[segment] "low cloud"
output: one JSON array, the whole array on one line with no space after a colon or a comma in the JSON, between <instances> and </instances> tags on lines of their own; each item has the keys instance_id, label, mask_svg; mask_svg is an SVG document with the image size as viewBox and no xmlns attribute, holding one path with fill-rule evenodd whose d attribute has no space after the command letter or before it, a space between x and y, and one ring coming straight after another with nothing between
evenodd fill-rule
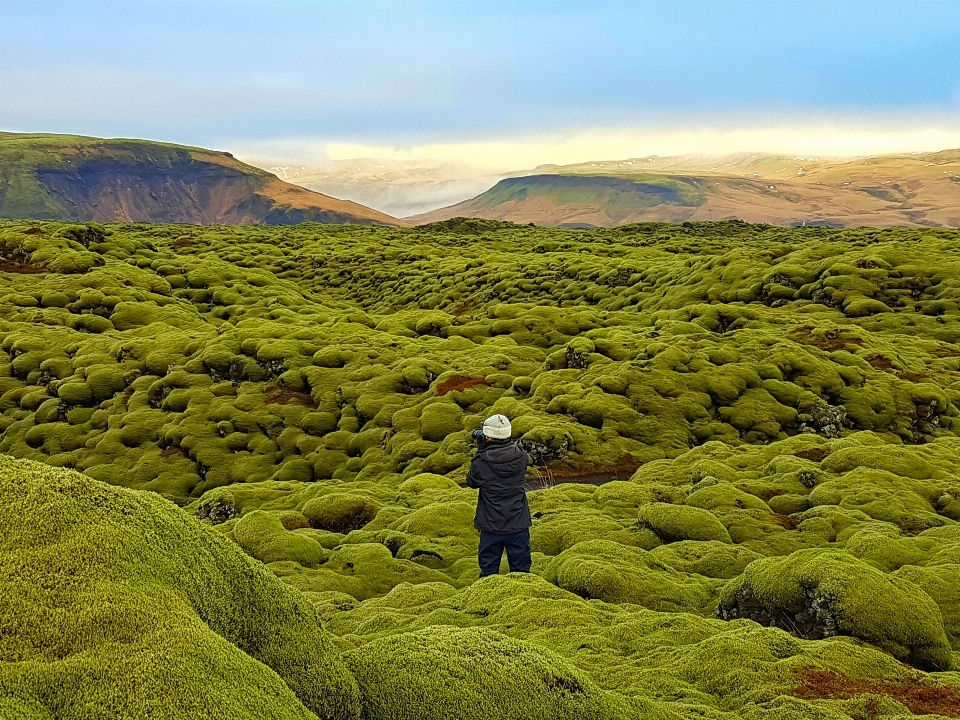
<instances>
[{"instance_id":1,"label":"low cloud","mask_svg":"<svg viewBox=\"0 0 960 720\"><path fill-rule=\"evenodd\" d=\"M282 162L321 166L337 161L363 158L415 163L428 162L454 162L494 171L519 170L545 164L569 164L597 160L612 160L653 155L668 156L697 154L718 155L741 152L778 153L805 156L840 157L907 152L932 151L960 147L960 130L945 123L910 123L868 124L862 121L840 120L765 127L642 129L620 127L585 129L563 133L400 145L375 142L332 140L309 136L295 137L264 141L223 141L239 156L257 164Z\"/></svg>"}]
</instances>

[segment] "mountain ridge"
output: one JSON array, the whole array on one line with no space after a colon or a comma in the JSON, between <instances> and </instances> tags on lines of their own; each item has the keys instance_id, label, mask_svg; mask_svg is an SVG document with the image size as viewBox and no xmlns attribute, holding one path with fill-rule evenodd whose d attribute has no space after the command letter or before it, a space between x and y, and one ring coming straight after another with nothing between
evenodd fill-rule
<instances>
[{"instance_id":1,"label":"mountain ridge","mask_svg":"<svg viewBox=\"0 0 960 720\"><path fill-rule=\"evenodd\" d=\"M280 180L273 174L237 160L230 153L168 143L134 139L108 139L71 135L33 134L0 132L0 217L15 219L52 219L109 222L116 221L200 224L283 225L309 221L382 225L404 224L391 216L353 202L333 198Z\"/></svg>"},{"instance_id":2,"label":"mountain ridge","mask_svg":"<svg viewBox=\"0 0 960 720\"><path fill-rule=\"evenodd\" d=\"M599 161L566 166L540 165L530 174L504 179L476 198L405 219L416 224L440 221L459 216L568 227L614 226L636 222L672 222L733 219L787 226L802 224L955 227L960 226L960 150L951 149L937 152L827 159L746 153L724 156L695 156L634 158L620 161Z\"/></svg>"}]
</instances>

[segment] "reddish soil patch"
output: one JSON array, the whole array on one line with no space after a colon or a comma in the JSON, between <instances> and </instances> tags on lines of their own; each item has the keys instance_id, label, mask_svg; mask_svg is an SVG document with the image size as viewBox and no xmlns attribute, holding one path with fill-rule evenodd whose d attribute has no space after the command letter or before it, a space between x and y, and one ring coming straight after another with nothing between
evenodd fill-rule
<instances>
[{"instance_id":1,"label":"reddish soil patch","mask_svg":"<svg viewBox=\"0 0 960 720\"><path fill-rule=\"evenodd\" d=\"M816 462L822 462L826 457L830 455L832 451L824 448L811 448L813 449L804 450L794 453L794 456Z\"/></svg>"},{"instance_id":2,"label":"reddish soil patch","mask_svg":"<svg viewBox=\"0 0 960 720\"><path fill-rule=\"evenodd\" d=\"M46 269L36 265L16 263L4 259L0 259L0 272L23 274L42 274L47 272Z\"/></svg>"},{"instance_id":3,"label":"reddish soil patch","mask_svg":"<svg viewBox=\"0 0 960 720\"><path fill-rule=\"evenodd\" d=\"M551 462L539 469L531 467L527 471L534 473L527 476L527 485L533 487L547 487L559 483L578 483L598 485L617 480L628 480L642 464L634 459L629 455L624 455L615 463L611 465L603 465L581 460L559 460Z\"/></svg>"},{"instance_id":4,"label":"reddish soil patch","mask_svg":"<svg viewBox=\"0 0 960 720\"><path fill-rule=\"evenodd\" d=\"M874 368L879 370L886 371L891 370L893 366L890 359L882 355L873 355L867 358L867 362Z\"/></svg>"},{"instance_id":5,"label":"reddish soil patch","mask_svg":"<svg viewBox=\"0 0 960 720\"><path fill-rule=\"evenodd\" d=\"M311 408L315 408L316 404L315 400L311 394L294 390L277 385L267 386L265 392L267 396L264 404L279 404L283 405L296 404Z\"/></svg>"},{"instance_id":6,"label":"reddish soil patch","mask_svg":"<svg viewBox=\"0 0 960 720\"><path fill-rule=\"evenodd\" d=\"M794 330L790 334L795 341L804 344L812 345L826 351L846 350L851 346L861 346L865 343L861 338L848 336L843 329L834 329L828 330L821 335L814 335L812 326L802 326Z\"/></svg>"},{"instance_id":7,"label":"reddish soil patch","mask_svg":"<svg viewBox=\"0 0 960 720\"><path fill-rule=\"evenodd\" d=\"M853 679L832 671L806 667L793 670L801 683L794 690L795 696L806 699L847 699L859 696L883 696L891 698L905 705L911 713L920 715L935 714L951 717L960 717L960 692L952 686L931 684L918 679L911 681L893 681Z\"/></svg>"},{"instance_id":8,"label":"reddish soil patch","mask_svg":"<svg viewBox=\"0 0 960 720\"><path fill-rule=\"evenodd\" d=\"M281 518L281 522L286 530L293 530L305 528L309 528L310 524L306 517L303 516L298 513L290 513L285 515Z\"/></svg>"},{"instance_id":9,"label":"reddish soil patch","mask_svg":"<svg viewBox=\"0 0 960 720\"><path fill-rule=\"evenodd\" d=\"M453 315L460 316L472 311L476 308L472 303L464 302L459 304L455 307L453 311Z\"/></svg>"},{"instance_id":10,"label":"reddish soil patch","mask_svg":"<svg viewBox=\"0 0 960 720\"><path fill-rule=\"evenodd\" d=\"M609 475L616 475L623 476L623 479L628 479L642 464L629 455L623 455L617 462L611 465L602 465L586 461L576 461L560 460L549 463L546 467L555 478L569 479Z\"/></svg>"},{"instance_id":11,"label":"reddish soil patch","mask_svg":"<svg viewBox=\"0 0 960 720\"><path fill-rule=\"evenodd\" d=\"M788 530L795 530L800 523L801 519L779 513L773 513L773 518L775 523Z\"/></svg>"},{"instance_id":12,"label":"reddish soil patch","mask_svg":"<svg viewBox=\"0 0 960 720\"><path fill-rule=\"evenodd\" d=\"M196 244L196 241L190 238L183 237L185 238L180 238L171 243L171 247L179 248L191 246Z\"/></svg>"},{"instance_id":13,"label":"reddish soil patch","mask_svg":"<svg viewBox=\"0 0 960 720\"><path fill-rule=\"evenodd\" d=\"M162 458L168 458L176 456L186 456L186 454L180 447L172 446L163 450L160 454Z\"/></svg>"},{"instance_id":14,"label":"reddish soil patch","mask_svg":"<svg viewBox=\"0 0 960 720\"><path fill-rule=\"evenodd\" d=\"M458 375L454 375L449 378L437 384L436 389L437 395L440 396L452 391L460 391L479 386L488 386L487 382L484 378Z\"/></svg>"},{"instance_id":15,"label":"reddish soil patch","mask_svg":"<svg viewBox=\"0 0 960 720\"><path fill-rule=\"evenodd\" d=\"M883 371L889 371L893 370L893 365L890 359L882 355L877 354L866 358L868 363L876 369ZM894 371L896 376L901 379L911 382L923 382L930 379L930 375L924 373L920 373L909 371Z\"/></svg>"}]
</instances>

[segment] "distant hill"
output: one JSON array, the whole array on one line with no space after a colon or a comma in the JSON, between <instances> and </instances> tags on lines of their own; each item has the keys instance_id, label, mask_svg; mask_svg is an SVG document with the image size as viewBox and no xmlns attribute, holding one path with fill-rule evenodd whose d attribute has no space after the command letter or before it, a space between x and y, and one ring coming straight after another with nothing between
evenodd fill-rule
<instances>
[{"instance_id":1,"label":"distant hill","mask_svg":"<svg viewBox=\"0 0 960 720\"><path fill-rule=\"evenodd\" d=\"M565 166L539 166L533 175L507 178L473 199L407 219L415 223L428 223L461 216L570 227L611 226L634 222L738 219L781 225L821 224L835 226L937 226L960 227L960 149L939 152L828 160L752 154L741 154L723 157L691 156L672 158L653 157Z\"/></svg>"},{"instance_id":2,"label":"distant hill","mask_svg":"<svg viewBox=\"0 0 960 720\"><path fill-rule=\"evenodd\" d=\"M354 202L340 200L282 181L273 174L238 161L228 153L151 141L42 134L0 133L0 218L152 222L199 224L286 225L307 222L399 225L397 219Z\"/></svg>"}]
</instances>

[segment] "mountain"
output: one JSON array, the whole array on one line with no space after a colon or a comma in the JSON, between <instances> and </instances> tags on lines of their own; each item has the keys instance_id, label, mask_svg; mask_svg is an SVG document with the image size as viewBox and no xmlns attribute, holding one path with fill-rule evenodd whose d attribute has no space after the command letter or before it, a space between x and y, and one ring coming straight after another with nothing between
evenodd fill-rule
<instances>
[{"instance_id":1,"label":"mountain","mask_svg":"<svg viewBox=\"0 0 960 720\"><path fill-rule=\"evenodd\" d=\"M229 153L164 143L129 139L104 139L76 136L1 132L0 137L0 217L12 218L183 223L196 224L286 225L307 222L401 225L395 218L353 202L337 199L282 181L273 174L238 161Z\"/></svg>"},{"instance_id":2,"label":"mountain","mask_svg":"<svg viewBox=\"0 0 960 720\"><path fill-rule=\"evenodd\" d=\"M427 223L463 216L570 227L611 226L644 221L741 220L782 225L822 224L836 226L937 226L960 227L960 149L939 152L824 160L815 158L749 154L722 156L652 157L564 166L539 166L532 175L506 178L474 199L406 219L415 223Z\"/></svg>"}]
</instances>

